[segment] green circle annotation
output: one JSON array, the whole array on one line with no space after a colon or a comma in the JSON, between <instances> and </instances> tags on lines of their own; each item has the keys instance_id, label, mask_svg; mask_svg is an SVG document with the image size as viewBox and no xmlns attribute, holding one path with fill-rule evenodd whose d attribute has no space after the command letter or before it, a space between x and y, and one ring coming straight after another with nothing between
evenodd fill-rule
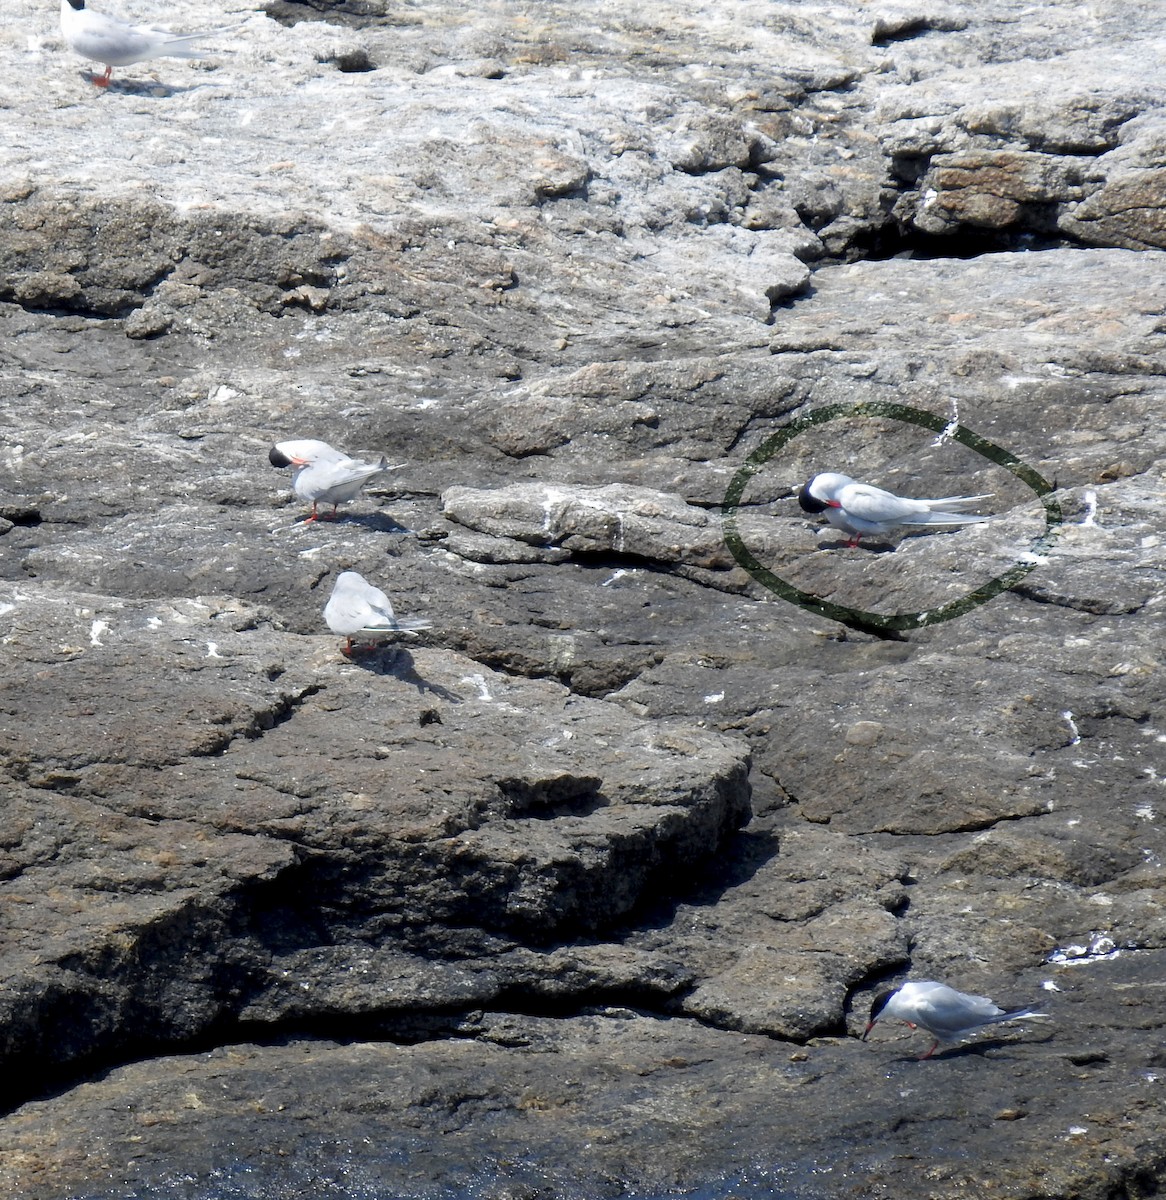
<instances>
[{"instance_id":1,"label":"green circle annotation","mask_svg":"<svg viewBox=\"0 0 1166 1200\"><path fill-rule=\"evenodd\" d=\"M782 598L816 614L844 624L873 631L901 632L943 622L965 614L1017 584L1037 566L1064 518L1052 484L1012 454L961 425L924 410L893 402L868 401L851 405L843 404L824 406L795 419L767 439L747 460L731 481L725 495L721 519L725 541L735 560L764 586ZM749 482L783 448L808 429L840 418L889 418L932 430L973 450L1009 472L1031 488L1044 507L1046 524L1025 555L1007 570L959 598L934 609L916 612L883 614L832 603L798 589L758 561L745 544L737 525L738 510Z\"/></svg>"}]
</instances>

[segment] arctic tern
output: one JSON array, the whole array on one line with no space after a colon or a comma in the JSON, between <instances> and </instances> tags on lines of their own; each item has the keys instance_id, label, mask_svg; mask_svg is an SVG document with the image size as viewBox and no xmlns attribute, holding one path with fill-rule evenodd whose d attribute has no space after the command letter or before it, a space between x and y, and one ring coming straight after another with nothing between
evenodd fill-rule
<instances>
[{"instance_id":1,"label":"arctic tern","mask_svg":"<svg viewBox=\"0 0 1166 1200\"><path fill-rule=\"evenodd\" d=\"M930 1058L941 1043L955 1041L985 1026L1013 1020L1047 1016L1028 1008L1003 1010L987 997L964 993L938 982L907 982L897 989L884 991L875 997L870 1012L870 1018L862 1037L864 1042L878 1020L885 1018L899 1019L911 1026L925 1029L934 1037L934 1043L920 1060Z\"/></svg>"},{"instance_id":2,"label":"arctic tern","mask_svg":"<svg viewBox=\"0 0 1166 1200\"><path fill-rule=\"evenodd\" d=\"M391 602L385 593L371 584L355 571L344 571L337 578L331 595L324 609L325 620L331 630L347 638L344 654L351 654L354 637L361 634L376 635L394 632L413 632L431 627L431 621L415 619L400 620L395 616Z\"/></svg>"},{"instance_id":3,"label":"arctic tern","mask_svg":"<svg viewBox=\"0 0 1166 1200\"><path fill-rule=\"evenodd\" d=\"M198 58L201 54L192 44L198 40L232 31L232 27L191 34L177 34L142 26L135 26L118 18L87 9L86 0L60 0L60 24L63 37L72 50L82 56L105 65L103 75L92 77L93 84L102 88L109 85L113 66L124 66L158 57Z\"/></svg>"},{"instance_id":4,"label":"arctic tern","mask_svg":"<svg viewBox=\"0 0 1166 1200\"><path fill-rule=\"evenodd\" d=\"M857 546L862 536L895 534L908 527L964 524L989 520L990 516L950 511L988 498L990 494L923 499L900 497L874 486L858 482L844 474L830 472L817 474L801 488L798 497L800 507L809 514L823 514L830 523L850 535L848 546Z\"/></svg>"},{"instance_id":5,"label":"arctic tern","mask_svg":"<svg viewBox=\"0 0 1166 1200\"><path fill-rule=\"evenodd\" d=\"M318 520L317 504L321 502L333 505L332 519L336 517L338 505L353 500L365 484L377 476L397 469L404 464L389 465L383 456L377 464L354 459L324 442L310 439L297 439L278 443L269 451L269 460L276 468L293 467L292 486L297 496L313 506L304 523Z\"/></svg>"}]
</instances>

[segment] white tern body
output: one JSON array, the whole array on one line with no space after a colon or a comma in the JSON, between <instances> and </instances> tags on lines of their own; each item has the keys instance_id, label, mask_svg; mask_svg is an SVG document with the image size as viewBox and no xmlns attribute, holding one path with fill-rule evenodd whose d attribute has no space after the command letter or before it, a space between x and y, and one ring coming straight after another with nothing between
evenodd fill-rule
<instances>
[{"instance_id":1,"label":"white tern body","mask_svg":"<svg viewBox=\"0 0 1166 1200\"><path fill-rule=\"evenodd\" d=\"M346 652L350 651L354 637L361 634L374 635L398 631L413 632L431 627L429 621L416 619L400 620L395 616L391 602L383 591L371 584L355 571L345 571L338 576L324 611L325 622L332 631L347 638Z\"/></svg>"},{"instance_id":2,"label":"white tern body","mask_svg":"<svg viewBox=\"0 0 1166 1200\"><path fill-rule=\"evenodd\" d=\"M989 516L953 511L965 505L988 499L988 495L960 496L926 499L901 497L872 485L859 482L844 474L828 472L816 475L804 485L799 494L799 504L805 512L824 515L829 522L850 535L850 545L857 545L860 537L870 535L887 536L911 527L963 524L988 520Z\"/></svg>"},{"instance_id":3,"label":"white tern body","mask_svg":"<svg viewBox=\"0 0 1166 1200\"><path fill-rule=\"evenodd\" d=\"M397 469L401 464L390 466L383 456L377 464L352 458L321 440L296 439L277 443L269 453L269 461L277 468L292 466L292 489L299 498L313 506L307 521L318 519L317 505L322 502L333 506L332 518L336 515L338 505L353 500L366 483L380 475Z\"/></svg>"},{"instance_id":4,"label":"white tern body","mask_svg":"<svg viewBox=\"0 0 1166 1200\"><path fill-rule=\"evenodd\" d=\"M863 1035L864 1041L878 1020L886 1018L898 1019L928 1031L936 1041L922 1057L929 1058L941 1043L955 1041L983 1027L1006 1021L1046 1016L1029 1008L1003 1010L988 997L961 992L939 982L907 982L897 989L880 993L872 1004L869 1022Z\"/></svg>"},{"instance_id":5,"label":"white tern body","mask_svg":"<svg viewBox=\"0 0 1166 1200\"><path fill-rule=\"evenodd\" d=\"M134 25L109 15L92 11L87 7L86 0L60 0L60 24L62 35L70 49L80 55L105 65L104 75L92 77L97 86L108 86L113 66L125 66L159 57L198 58L202 52L193 46L198 40L231 31L227 29L216 29L200 33L180 34Z\"/></svg>"}]
</instances>

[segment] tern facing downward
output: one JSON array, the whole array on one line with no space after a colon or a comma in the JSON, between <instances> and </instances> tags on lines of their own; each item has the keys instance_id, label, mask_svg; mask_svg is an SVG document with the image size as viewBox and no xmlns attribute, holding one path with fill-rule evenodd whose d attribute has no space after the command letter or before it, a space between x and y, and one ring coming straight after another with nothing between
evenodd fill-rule
<instances>
[{"instance_id":1,"label":"tern facing downward","mask_svg":"<svg viewBox=\"0 0 1166 1200\"><path fill-rule=\"evenodd\" d=\"M896 990L887 990L876 996L872 1004L869 1022L862 1036L864 1042L878 1020L885 1018L901 1019L910 1026L924 1028L934 1037L934 1044L920 1059L930 1058L941 1042L953 1042L983 1027L1007 1021L1046 1016L1027 1007L1007 1011L999 1007L988 997L961 992L939 982L907 982Z\"/></svg>"},{"instance_id":2,"label":"tern facing downward","mask_svg":"<svg viewBox=\"0 0 1166 1200\"><path fill-rule=\"evenodd\" d=\"M402 463L391 467L383 456L377 464L352 458L324 442L310 439L296 439L276 443L269 452L269 460L275 468L293 467L292 488L298 497L313 506L304 523L318 520L317 505L321 502L332 504L331 518L336 518L338 505L353 500L366 483L380 475L397 469Z\"/></svg>"},{"instance_id":3,"label":"tern facing downward","mask_svg":"<svg viewBox=\"0 0 1166 1200\"><path fill-rule=\"evenodd\" d=\"M230 29L217 29L195 34L178 34L130 24L117 18L87 9L86 0L60 0L60 23L62 35L70 48L80 55L105 65L105 73L91 77L94 85L108 87L113 67L124 66L158 57L200 58L200 51L193 48L193 43L201 39L230 31Z\"/></svg>"},{"instance_id":4,"label":"tern facing downward","mask_svg":"<svg viewBox=\"0 0 1166 1200\"><path fill-rule=\"evenodd\" d=\"M988 516L952 511L965 505L987 499L988 495L946 497L935 499L916 499L898 496L872 485L858 482L844 474L828 472L816 475L803 486L798 495L799 505L807 513L824 515L831 524L850 535L849 546L857 546L861 536L894 534L908 527L955 525L989 520Z\"/></svg>"}]
</instances>

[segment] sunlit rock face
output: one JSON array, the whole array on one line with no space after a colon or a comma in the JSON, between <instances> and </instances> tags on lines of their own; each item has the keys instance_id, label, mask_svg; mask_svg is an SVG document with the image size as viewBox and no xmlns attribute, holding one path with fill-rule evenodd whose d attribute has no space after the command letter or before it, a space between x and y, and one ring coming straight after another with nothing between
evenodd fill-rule
<instances>
[{"instance_id":1,"label":"sunlit rock face","mask_svg":"<svg viewBox=\"0 0 1166 1200\"><path fill-rule=\"evenodd\" d=\"M864 5L488 6L286 3L235 13L199 0L117 13L188 32L240 25L198 44L203 56L118 67L100 90L41 0L5 5L0 190L0 891L4 1083L0 1191L13 1197L313 1195L334 1184L354 1195L838 1195L841 1186L908 1196L1147 1194L1160 1184L1164 1145L1152 1097L1161 1066L1164 497L1160 51L1166 25L1157 5L1035 7L994 0L972 12ZM796 497L821 472L838 472L905 497L983 496L981 524L849 540ZM916 1064L929 1042L885 1020L860 1044L874 995L905 979L937 980L1049 1018L987 1032ZM395 469L316 523L267 454L286 439L315 439ZM336 575L354 569L429 630L358 640L351 655L322 618Z\"/></svg>"}]
</instances>

